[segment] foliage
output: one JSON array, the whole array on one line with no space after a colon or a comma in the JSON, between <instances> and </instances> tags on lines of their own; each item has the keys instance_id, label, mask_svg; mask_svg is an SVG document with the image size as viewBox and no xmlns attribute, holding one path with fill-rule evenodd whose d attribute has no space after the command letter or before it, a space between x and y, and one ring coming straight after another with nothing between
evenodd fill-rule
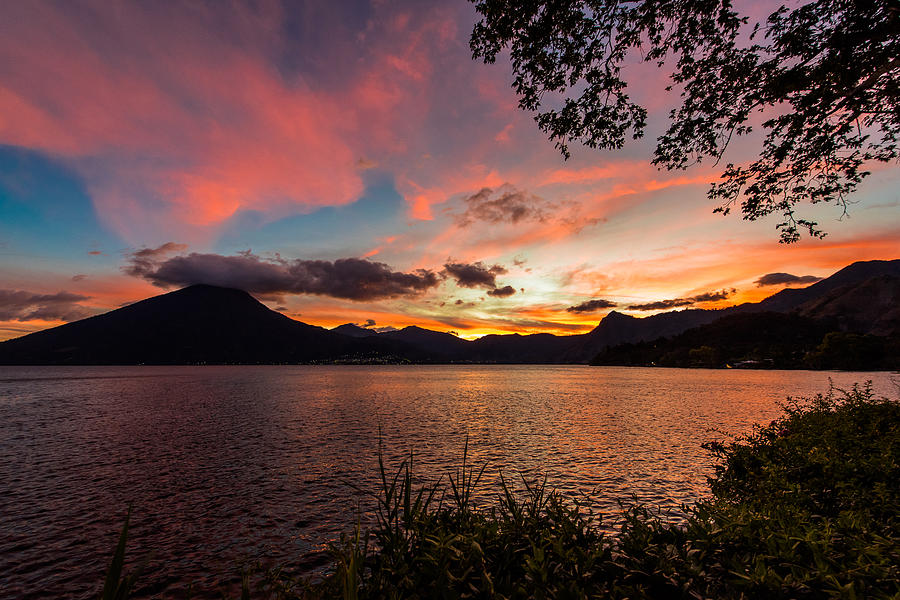
<instances>
[{"instance_id":1,"label":"foliage","mask_svg":"<svg viewBox=\"0 0 900 600\"><path fill-rule=\"evenodd\" d=\"M599 573L595 567L610 559L610 549L590 516L554 492L548 492L543 482L529 482L523 478L524 490L519 495L503 479L498 503L486 510L479 510L473 498L481 473L468 465L464 454L463 463L445 488L433 484L412 492L411 460L404 462L393 479L382 475L383 486L379 498L378 523L373 533L373 544L360 543L358 536L338 550L337 570L318 590L324 597L341 596L349 598L347 582L356 582L355 598L508 598L557 597L561 591L568 597L582 597L601 582L591 580Z\"/></svg>"},{"instance_id":2,"label":"foliage","mask_svg":"<svg viewBox=\"0 0 900 600\"><path fill-rule=\"evenodd\" d=\"M820 344L805 357L805 362L813 368L834 369L864 370L869 368L873 365L879 365L888 368L895 368L900 365L900 348L895 348L897 340L871 335L864 335L846 332L830 332L825 336Z\"/></svg>"},{"instance_id":3,"label":"foliage","mask_svg":"<svg viewBox=\"0 0 900 600\"><path fill-rule=\"evenodd\" d=\"M700 505L695 520L707 543L707 556L735 573L730 582L747 590L748 594L770 597L896 597L900 588L900 403L874 398L869 384L808 399L788 400L782 417L729 444L714 443L705 445L722 460L710 482L713 499Z\"/></svg>"},{"instance_id":4,"label":"foliage","mask_svg":"<svg viewBox=\"0 0 900 600\"><path fill-rule=\"evenodd\" d=\"M130 505L111 561L105 579L103 588L99 596L99 600L126 600L129 596L136 580L140 573L141 568L130 574L124 574L125 553L132 508Z\"/></svg>"},{"instance_id":5,"label":"foliage","mask_svg":"<svg viewBox=\"0 0 900 600\"><path fill-rule=\"evenodd\" d=\"M803 368L842 368L874 370L889 367L885 355L866 355L867 360L859 364L852 354L841 355L829 354L834 360L830 363L813 363L808 357L838 324L833 322L817 320L797 315L769 312L726 315L708 324L690 329L671 338L661 338L649 341L623 344L602 350L590 363L597 365L608 365L721 368L727 364L735 365L743 361L755 361L759 366L782 369Z\"/></svg>"},{"instance_id":6,"label":"foliage","mask_svg":"<svg viewBox=\"0 0 900 600\"><path fill-rule=\"evenodd\" d=\"M477 506L474 493L483 473L464 462L445 484L416 485L411 457L390 477L382 463L376 528L367 536L358 528L333 547L334 571L321 581L296 580L271 571L253 588L248 574L244 579L242 597L275 598L624 598L898 598L900 587L900 402L874 398L870 385L786 402L783 416L743 437L705 445L720 461L710 482L712 496L687 510L687 522L677 525L639 505L626 508L620 532L611 536L599 531L600 520L578 503L546 488L544 484L523 479L524 489L514 490L503 478L495 505Z\"/></svg>"},{"instance_id":7,"label":"foliage","mask_svg":"<svg viewBox=\"0 0 900 600\"><path fill-rule=\"evenodd\" d=\"M782 242L796 242L803 230L816 237L824 235L815 222L795 216L794 207L800 201L836 203L846 211L847 197L867 174L864 168L871 161L889 162L898 159L897 137L900 132L900 9L894 0L817 0L801 2L792 10L783 6L750 29L748 17L739 15L729 0L677 0L621 2L614 0L471 0L482 17L472 31L470 46L474 57L492 63L508 48L521 109L536 113L536 122L567 158L569 142L576 141L593 148L620 149L628 136L642 137L648 112L630 98L624 67L637 60L671 68L671 86L680 89L681 105L671 111L669 129L659 138L653 163L671 169L683 169L710 156L718 164L733 137L750 134L755 122L761 120L764 137L758 158L748 165L727 164L721 182L712 185L708 195L726 215L738 203L745 219L752 220L777 212L784 218L778 225Z\"/></svg>"}]
</instances>

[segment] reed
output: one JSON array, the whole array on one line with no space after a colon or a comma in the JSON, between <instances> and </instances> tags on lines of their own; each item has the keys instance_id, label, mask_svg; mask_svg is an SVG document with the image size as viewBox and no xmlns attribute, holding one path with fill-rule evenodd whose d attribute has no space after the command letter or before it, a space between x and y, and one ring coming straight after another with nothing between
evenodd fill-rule
<instances>
[{"instance_id":1,"label":"reed","mask_svg":"<svg viewBox=\"0 0 900 600\"><path fill-rule=\"evenodd\" d=\"M641 505L626 506L620 531L614 535L602 533L599 518L580 504L546 487L546 481L521 479L519 490L502 477L493 504L477 507L475 499L484 469L469 464L467 443L460 466L444 480L417 486L412 455L390 472L379 455L380 488L376 496L375 526L364 532L359 525L331 547L333 566L327 576L316 581L286 577L283 570L250 572L244 577L241 598L302 599L461 598L899 598L900 590L900 402L875 398L868 384L805 399L787 399L782 417L740 438L705 445L720 461L710 481L711 497L684 509L688 519L676 525ZM132 581L122 574L127 519L101 598L126 597ZM125 596L105 596L112 588L125 590Z\"/></svg>"}]
</instances>

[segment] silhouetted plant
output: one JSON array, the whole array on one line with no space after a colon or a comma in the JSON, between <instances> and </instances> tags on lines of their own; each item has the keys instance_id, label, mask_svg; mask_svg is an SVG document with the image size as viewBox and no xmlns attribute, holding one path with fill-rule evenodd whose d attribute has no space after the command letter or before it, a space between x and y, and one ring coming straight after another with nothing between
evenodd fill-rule
<instances>
[{"instance_id":1,"label":"silhouetted plant","mask_svg":"<svg viewBox=\"0 0 900 600\"><path fill-rule=\"evenodd\" d=\"M760 130L764 133L758 157L748 164L727 164L719 181L712 184L708 196L724 214L739 206L745 220L753 220L775 213L783 217L778 226L782 243L796 242L803 231L816 238L824 236L816 222L794 214L798 202L833 203L846 212L848 197L869 173L866 169L872 162L894 163L900 155L900 13L895 0L848 1L808 0L778 6L764 21L750 25L750 17L729 0L714 1L506 0L471 0L480 16L469 39L473 57L491 63L508 56L513 72L512 84L521 108L532 113L538 125L566 158L572 141L594 148L620 150L629 138L643 137L648 113L628 92L629 78L636 74L628 63L642 62L670 69L668 90L680 91L681 104L671 111L668 130L658 138L653 164L670 169L683 169L707 159L718 165L732 139Z\"/></svg>"},{"instance_id":2,"label":"silhouetted plant","mask_svg":"<svg viewBox=\"0 0 900 600\"><path fill-rule=\"evenodd\" d=\"M502 474L496 502L480 507L473 502L484 470L469 465L466 443L461 465L447 480L417 486L411 455L390 475L379 452L380 482L374 528L365 533L360 526L331 546L333 569L320 580L288 577L282 570L242 574L242 598L304 599L309 598L373 599L378 598L728 598L898 598L900 587L900 402L875 398L869 384L807 398L787 399L782 417L728 442L712 442L705 445L720 461L710 481L711 497L683 510L687 520L677 523L640 505L626 506L620 530L615 535L602 533L599 519L580 503L546 487L546 480L521 477L522 489L514 490ZM121 579L127 521L104 588L123 590L123 594L101 598L126 598L133 581Z\"/></svg>"}]
</instances>

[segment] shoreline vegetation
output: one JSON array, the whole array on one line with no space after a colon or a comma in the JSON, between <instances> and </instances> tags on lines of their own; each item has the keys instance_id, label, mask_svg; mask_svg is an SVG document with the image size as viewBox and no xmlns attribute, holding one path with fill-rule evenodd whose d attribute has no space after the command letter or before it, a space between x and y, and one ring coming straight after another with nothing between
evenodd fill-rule
<instances>
[{"instance_id":1,"label":"shoreline vegetation","mask_svg":"<svg viewBox=\"0 0 900 600\"><path fill-rule=\"evenodd\" d=\"M587 506L546 488L542 481L502 482L493 505L476 505L474 493L485 470L468 464L465 450L457 471L431 484L419 484L412 457L390 471L379 458L381 480L373 528L364 532L360 525L331 546L332 567L319 578L292 577L286 569L244 569L239 586L241 599L392 598L897 598L900 593L900 401L874 397L870 383L807 398L787 398L781 417L729 441L703 444L718 460L709 481L710 497L683 509L686 518L676 523L643 505L624 506L619 532L607 533ZM124 600L140 592L140 571L124 572L127 517L100 596L102 600Z\"/></svg>"},{"instance_id":2,"label":"shoreline vegetation","mask_svg":"<svg viewBox=\"0 0 900 600\"><path fill-rule=\"evenodd\" d=\"M797 315L770 312L726 316L712 323L685 331L675 336L611 346L598 353L589 363L594 366L629 366L691 368L738 368L795 370L891 371L900 369L900 335L882 336L842 331L833 323L808 318Z\"/></svg>"},{"instance_id":3,"label":"shoreline vegetation","mask_svg":"<svg viewBox=\"0 0 900 600\"><path fill-rule=\"evenodd\" d=\"M244 290L198 284L142 300L102 314L0 342L0 365L33 365L332 364L594 364L630 366L721 367L728 365L760 368L868 370L900 370L900 260L856 262L806 288L786 288L758 302L713 309L690 307L639 317L612 309L591 328L583 321L566 335L525 331L491 334L467 341L450 332L430 330L414 325L383 332L348 322L330 330L298 321L267 307ZM624 305L620 310L640 312L645 309Z\"/></svg>"}]
</instances>

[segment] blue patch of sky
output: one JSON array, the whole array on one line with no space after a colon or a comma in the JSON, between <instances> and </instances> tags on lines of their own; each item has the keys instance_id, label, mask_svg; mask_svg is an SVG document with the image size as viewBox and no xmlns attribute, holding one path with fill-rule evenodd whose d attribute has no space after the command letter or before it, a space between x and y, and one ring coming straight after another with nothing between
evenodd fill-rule
<instances>
[{"instance_id":1,"label":"blue patch of sky","mask_svg":"<svg viewBox=\"0 0 900 600\"><path fill-rule=\"evenodd\" d=\"M83 263L90 266L119 262L118 251L125 246L124 242L99 222L92 202L80 177L54 158L38 152L12 146L0 145L0 256L5 264L31 264L36 260L47 260L57 264ZM90 256L90 251L104 252L103 256Z\"/></svg>"},{"instance_id":2,"label":"blue patch of sky","mask_svg":"<svg viewBox=\"0 0 900 600\"><path fill-rule=\"evenodd\" d=\"M214 247L214 251L226 254L251 249L256 253L280 252L287 258L323 258L332 259L362 255L378 244L380 239L397 234L404 221L408 208L403 198L397 191L391 177L386 174L372 173L367 175L365 192L357 201L346 205L319 208L308 214L295 215L267 223L263 214L256 211L243 211L233 217Z\"/></svg>"}]
</instances>

